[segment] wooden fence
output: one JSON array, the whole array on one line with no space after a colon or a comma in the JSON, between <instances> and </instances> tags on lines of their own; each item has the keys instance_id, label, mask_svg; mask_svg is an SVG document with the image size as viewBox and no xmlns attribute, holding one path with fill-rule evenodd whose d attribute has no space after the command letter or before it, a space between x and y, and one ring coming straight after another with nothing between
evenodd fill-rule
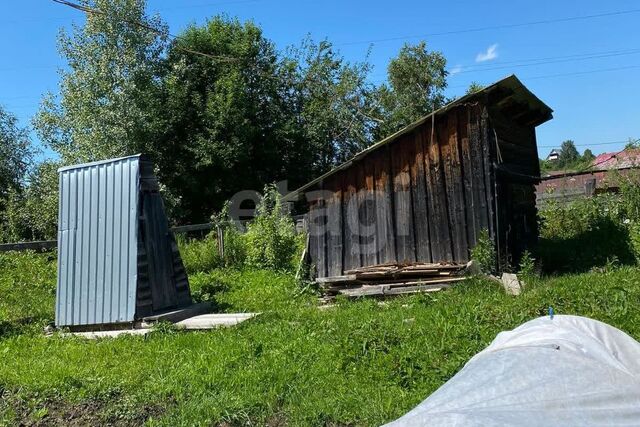
<instances>
[{"instance_id":1,"label":"wooden fence","mask_svg":"<svg viewBox=\"0 0 640 427\"><path fill-rule=\"evenodd\" d=\"M37 241L0 244L0 252L33 250L36 251L46 251L54 249L57 247L57 240L52 240L48 241ZM172 232L176 234L181 234L195 232L203 232L211 230L213 227L213 223L206 223L202 224L198 224L179 226L171 228Z\"/></svg>"},{"instance_id":2,"label":"wooden fence","mask_svg":"<svg viewBox=\"0 0 640 427\"><path fill-rule=\"evenodd\" d=\"M32 250L40 252L51 250L57 248L57 240L51 240L49 241L36 241L0 244L0 253L11 251L23 251ZM205 223L201 224L197 224L178 226L171 228L171 231L175 234L182 234L199 232L203 233L211 230L215 227L213 223ZM306 229L304 223L304 215L293 216L293 218L296 223L296 228L299 233ZM220 255L223 256L224 247L223 234L221 229L218 229L217 236Z\"/></svg>"}]
</instances>

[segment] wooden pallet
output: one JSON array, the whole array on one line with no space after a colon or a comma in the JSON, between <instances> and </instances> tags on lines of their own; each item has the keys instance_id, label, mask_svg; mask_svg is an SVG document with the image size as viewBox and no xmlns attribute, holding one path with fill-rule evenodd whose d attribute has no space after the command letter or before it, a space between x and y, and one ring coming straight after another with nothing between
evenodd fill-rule
<instances>
[{"instance_id":1,"label":"wooden pallet","mask_svg":"<svg viewBox=\"0 0 640 427\"><path fill-rule=\"evenodd\" d=\"M463 273L466 265L446 264L436 264L417 263L413 264L387 264L364 267L348 270L341 276L318 278L317 282L325 296L324 300L328 301L339 295L344 295L350 298L355 298L365 296L385 296L437 291L447 287L456 282L464 280Z\"/></svg>"}]
</instances>

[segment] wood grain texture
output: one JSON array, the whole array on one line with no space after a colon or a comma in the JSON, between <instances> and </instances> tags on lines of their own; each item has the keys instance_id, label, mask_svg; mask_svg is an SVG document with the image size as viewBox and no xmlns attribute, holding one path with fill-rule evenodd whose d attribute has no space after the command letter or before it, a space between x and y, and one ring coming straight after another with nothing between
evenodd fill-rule
<instances>
[{"instance_id":1,"label":"wood grain texture","mask_svg":"<svg viewBox=\"0 0 640 427\"><path fill-rule=\"evenodd\" d=\"M411 194L410 157L407 152L408 147L412 141L404 136L397 144L397 149L392 151L392 165L395 202L394 211L397 257L399 262L415 262L414 221Z\"/></svg>"},{"instance_id":2,"label":"wood grain texture","mask_svg":"<svg viewBox=\"0 0 640 427\"><path fill-rule=\"evenodd\" d=\"M451 229L451 233L453 241L453 257L456 262L463 262L469 260L467 237L467 229L465 207L464 189L461 164L458 147L458 127L456 110L454 109L447 114L446 121L446 140L442 138L441 150L445 174L448 206Z\"/></svg>"},{"instance_id":3,"label":"wood grain texture","mask_svg":"<svg viewBox=\"0 0 640 427\"><path fill-rule=\"evenodd\" d=\"M360 253L359 225L358 210L357 187L357 172L355 168L350 168L344 172L343 197L344 240L344 262L343 268L346 270L356 268L361 266Z\"/></svg>"},{"instance_id":4,"label":"wood grain texture","mask_svg":"<svg viewBox=\"0 0 640 427\"><path fill-rule=\"evenodd\" d=\"M427 189L430 197L428 198L430 211L430 216L432 220L431 227L436 230L435 239L432 243L433 257L435 261L453 261L452 239L450 230L444 173L444 169L441 161L440 150L438 140L443 129L438 129L438 123L436 120L436 125L434 129L428 128L426 150L426 159L428 160Z\"/></svg>"},{"instance_id":5,"label":"wood grain texture","mask_svg":"<svg viewBox=\"0 0 640 427\"><path fill-rule=\"evenodd\" d=\"M393 218L393 196L392 185L390 177L390 160L389 149L387 146L385 149L375 153L372 160L375 168L376 210L376 228L378 236L378 249L379 253L378 258L378 263L388 263L396 261L395 242L395 236Z\"/></svg>"},{"instance_id":6,"label":"wood grain texture","mask_svg":"<svg viewBox=\"0 0 640 427\"><path fill-rule=\"evenodd\" d=\"M431 241L429 226L430 220L430 212L427 201L427 195L425 173L424 148L423 145L422 132L417 131L411 134L412 142L408 147L408 154L412 161L410 167L412 199L414 218L414 224L416 255L417 262L432 262Z\"/></svg>"},{"instance_id":7,"label":"wood grain texture","mask_svg":"<svg viewBox=\"0 0 640 427\"><path fill-rule=\"evenodd\" d=\"M326 234L327 248L327 274L330 276L336 276L342 274L343 268L343 249L342 198L342 174L336 174L329 178L325 184L326 188L330 193L327 194L327 230Z\"/></svg>"}]
</instances>

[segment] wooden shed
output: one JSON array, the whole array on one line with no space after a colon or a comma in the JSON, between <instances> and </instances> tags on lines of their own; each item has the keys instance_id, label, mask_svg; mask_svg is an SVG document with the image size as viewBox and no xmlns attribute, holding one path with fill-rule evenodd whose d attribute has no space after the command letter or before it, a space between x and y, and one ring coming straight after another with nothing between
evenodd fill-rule
<instances>
[{"instance_id":1,"label":"wooden shed","mask_svg":"<svg viewBox=\"0 0 640 427\"><path fill-rule=\"evenodd\" d=\"M534 95L514 76L510 76L478 92L460 98L361 152L350 160L286 196L286 201L303 200L308 210L309 226L309 253L318 278L339 276L352 269L388 263L409 264L413 263L466 262L482 230L487 230L499 253L499 270L508 262L514 263L525 248L538 238L535 186L540 180L540 174L535 127L551 119L553 111Z\"/></svg>"}]
</instances>

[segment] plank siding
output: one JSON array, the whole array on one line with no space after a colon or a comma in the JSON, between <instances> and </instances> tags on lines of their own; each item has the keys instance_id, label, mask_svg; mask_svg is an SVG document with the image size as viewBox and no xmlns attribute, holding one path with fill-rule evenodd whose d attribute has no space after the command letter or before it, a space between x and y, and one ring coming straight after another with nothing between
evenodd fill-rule
<instances>
[{"instance_id":1,"label":"plank siding","mask_svg":"<svg viewBox=\"0 0 640 427\"><path fill-rule=\"evenodd\" d=\"M424 150L422 132L417 131L412 134L412 143L408 150L408 154L413 160L411 164L411 180L412 198L414 218L414 227L416 254L416 260L424 262L432 262L430 230L429 224L430 220L429 210L427 202L427 195L425 177L425 171Z\"/></svg>"},{"instance_id":2,"label":"plank siding","mask_svg":"<svg viewBox=\"0 0 640 427\"><path fill-rule=\"evenodd\" d=\"M432 249L432 257L441 261L449 261L453 259L452 253L450 229L449 225L444 177L440 161L440 153L437 140L437 131L429 126L424 134L425 142L426 179L428 199L428 206L430 214L430 229L433 230L431 243Z\"/></svg>"},{"instance_id":3,"label":"plank siding","mask_svg":"<svg viewBox=\"0 0 640 427\"><path fill-rule=\"evenodd\" d=\"M327 250L326 239L327 231L326 200L320 198L316 207L316 228L318 235L316 240L318 257L317 269L319 277L327 277Z\"/></svg>"},{"instance_id":4,"label":"plank siding","mask_svg":"<svg viewBox=\"0 0 640 427\"><path fill-rule=\"evenodd\" d=\"M407 149L411 141L406 137L397 143L398 148L391 153L392 163L395 203L394 212L397 257L399 262L406 263L415 261L414 222L411 193L410 159L407 152Z\"/></svg>"},{"instance_id":5,"label":"plank siding","mask_svg":"<svg viewBox=\"0 0 640 427\"><path fill-rule=\"evenodd\" d=\"M396 261L394 224L393 219L393 197L392 186L390 176L390 160L389 147L373 154L372 162L375 169L375 188L377 193L376 202L376 227L378 238L378 258L380 263L390 263Z\"/></svg>"},{"instance_id":6,"label":"plank siding","mask_svg":"<svg viewBox=\"0 0 640 427\"><path fill-rule=\"evenodd\" d=\"M347 270L361 267L358 210L357 189L356 182L357 174L355 168L350 168L344 172L343 197L344 242L344 257L343 268Z\"/></svg>"},{"instance_id":7,"label":"plank siding","mask_svg":"<svg viewBox=\"0 0 640 427\"><path fill-rule=\"evenodd\" d=\"M469 110L469 137L471 166L472 170L471 174L473 183L473 204L476 211L475 217L477 224L478 232L485 230L489 231L489 213L483 157L484 153L482 145L480 113L477 108Z\"/></svg>"},{"instance_id":8,"label":"plank siding","mask_svg":"<svg viewBox=\"0 0 640 427\"><path fill-rule=\"evenodd\" d=\"M331 192L327 199L327 230L326 234L327 248L327 274L330 276L338 276L343 274L343 243L342 238L343 234L342 213L342 174L337 174L330 178L326 184L327 190Z\"/></svg>"},{"instance_id":9,"label":"plank siding","mask_svg":"<svg viewBox=\"0 0 640 427\"><path fill-rule=\"evenodd\" d=\"M457 114L455 110L448 114L446 125L446 132L443 132L443 139L440 147L444 164L444 169L446 180L447 197L453 247L453 256L455 261L467 261L469 256L468 251L466 218L465 211L464 188L462 178L462 171L458 148Z\"/></svg>"},{"instance_id":10,"label":"plank siding","mask_svg":"<svg viewBox=\"0 0 640 427\"><path fill-rule=\"evenodd\" d=\"M362 258L364 265L373 265L379 263L378 250L379 250L377 230L376 229L376 209L377 211L375 192L375 169L373 161L369 160L362 163L364 176L363 199L361 208L364 212L364 218L361 224L361 241L364 245L362 249L363 251Z\"/></svg>"},{"instance_id":11,"label":"plank siding","mask_svg":"<svg viewBox=\"0 0 640 427\"><path fill-rule=\"evenodd\" d=\"M469 109L459 109L457 119L458 127L457 131L459 136L458 140L459 144L459 150L461 161L461 167L463 180L465 207L465 214L467 225L467 242L469 249L473 248L476 244L478 232L482 229L479 222L479 215L480 206L477 205L478 201L474 191L477 185L474 181L473 175L474 171L472 164L470 141L469 135L470 129L470 120L471 115Z\"/></svg>"}]
</instances>

